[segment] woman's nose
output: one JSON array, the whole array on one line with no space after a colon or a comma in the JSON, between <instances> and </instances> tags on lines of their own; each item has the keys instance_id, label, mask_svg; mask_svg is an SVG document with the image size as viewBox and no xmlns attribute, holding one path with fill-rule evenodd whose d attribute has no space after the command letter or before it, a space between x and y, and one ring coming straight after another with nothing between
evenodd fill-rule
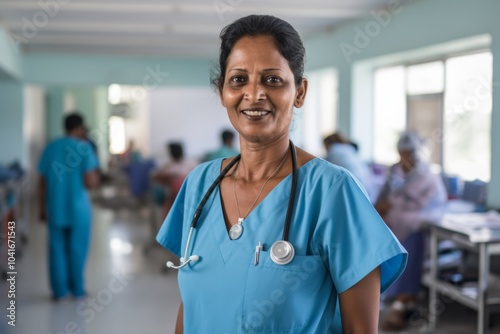
<instances>
[{"instance_id":1,"label":"woman's nose","mask_svg":"<svg viewBox=\"0 0 500 334\"><path fill-rule=\"evenodd\" d=\"M244 98L250 101L251 102L256 102L264 100L266 97L265 87L263 87L262 83L258 82L250 82L245 88Z\"/></svg>"}]
</instances>

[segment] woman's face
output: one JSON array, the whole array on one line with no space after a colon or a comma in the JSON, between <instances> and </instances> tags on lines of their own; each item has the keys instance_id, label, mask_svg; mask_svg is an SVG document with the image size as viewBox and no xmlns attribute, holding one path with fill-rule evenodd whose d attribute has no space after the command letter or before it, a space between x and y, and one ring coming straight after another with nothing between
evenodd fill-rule
<instances>
[{"instance_id":1,"label":"woman's face","mask_svg":"<svg viewBox=\"0 0 500 334\"><path fill-rule=\"evenodd\" d=\"M407 172L412 171L415 166L416 162L414 159L414 155L412 151L399 150L400 159L400 163L404 171Z\"/></svg>"},{"instance_id":2,"label":"woman's face","mask_svg":"<svg viewBox=\"0 0 500 334\"><path fill-rule=\"evenodd\" d=\"M294 106L299 108L303 105L307 86L306 80L299 86L295 86L295 79L286 59L279 52L272 36L257 36L255 37L244 37L236 42L228 58L225 76L225 80L219 88L222 104L227 110L231 123L239 133L242 139L249 142L262 143L272 142L284 138L288 138L288 133L292 118Z\"/></svg>"}]
</instances>

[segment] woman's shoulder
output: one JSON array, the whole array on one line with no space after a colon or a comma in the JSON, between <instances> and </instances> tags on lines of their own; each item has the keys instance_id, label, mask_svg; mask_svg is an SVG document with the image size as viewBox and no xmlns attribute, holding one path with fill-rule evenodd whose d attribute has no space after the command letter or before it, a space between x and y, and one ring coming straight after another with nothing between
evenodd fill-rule
<instances>
[{"instance_id":1,"label":"woman's shoulder","mask_svg":"<svg viewBox=\"0 0 500 334\"><path fill-rule=\"evenodd\" d=\"M222 159L217 159L206 162L204 162L193 167L190 173L188 174L187 179L192 179L197 178L195 179L205 176L210 176L214 174L218 175L220 171L220 167L223 159L221 158Z\"/></svg>"},{"instance_id":2,"label":"woman's shoulder","mask_svg":"<svg viewBox=\"0 0 500 334\"><path fill-rule=\"evenodd\" d=\"M351 173L344 168L334 164L319 157L315 157L308 161L299 168L299 174L302 174L305 181L316 182L325 182L329 183L338 182L344 182L352 177Z\"/></svg>"}]
</instances>

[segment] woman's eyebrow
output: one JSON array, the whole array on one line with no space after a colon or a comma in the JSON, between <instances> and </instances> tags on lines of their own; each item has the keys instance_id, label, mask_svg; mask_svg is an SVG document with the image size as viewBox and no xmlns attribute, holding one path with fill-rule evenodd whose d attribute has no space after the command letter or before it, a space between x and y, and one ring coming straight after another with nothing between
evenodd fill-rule
<instances>
[{"instance_id":1,"label":"woman's eyebrow","mask_svg":"<svg viewBox=\"0 0 500 334\"><path fill-rule=\"evenodd\" d=\"M267 68L269 69L264 69L263 72L278 71L285 72L285 70L280 68ZM228 72L234 71L238 71L247 72L247 70L242 68L232 68L234 69L229 69Z\"/></svg>"},{"instance_id":2,"label":"woman's eyebrow","mask_svg":"<svg viewBox=\"0 0 500 334\"><path fill-rule=\"evenodd\" d=\"M273 71L279 71L284 72L286 71L280 68L270 68L268 69L264 69L263 73L264 72Z\"/></svg>"}]
</instances>

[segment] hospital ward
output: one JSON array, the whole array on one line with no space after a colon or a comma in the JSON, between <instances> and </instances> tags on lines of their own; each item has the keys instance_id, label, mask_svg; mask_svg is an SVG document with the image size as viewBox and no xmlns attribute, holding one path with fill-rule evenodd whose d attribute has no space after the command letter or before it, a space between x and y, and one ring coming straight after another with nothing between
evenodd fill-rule
<instances>
[{"instance_id":1,"label":"hospital ward","mask_svg":"<svg viewBox=\"0 0 500 334\"><path fill-rule=\"evenodd\" d=\"M0 334L393 334L500 334L500 3L496 0L266 0L102 0L0 0Z\"/></svg>"}]
</instances>

